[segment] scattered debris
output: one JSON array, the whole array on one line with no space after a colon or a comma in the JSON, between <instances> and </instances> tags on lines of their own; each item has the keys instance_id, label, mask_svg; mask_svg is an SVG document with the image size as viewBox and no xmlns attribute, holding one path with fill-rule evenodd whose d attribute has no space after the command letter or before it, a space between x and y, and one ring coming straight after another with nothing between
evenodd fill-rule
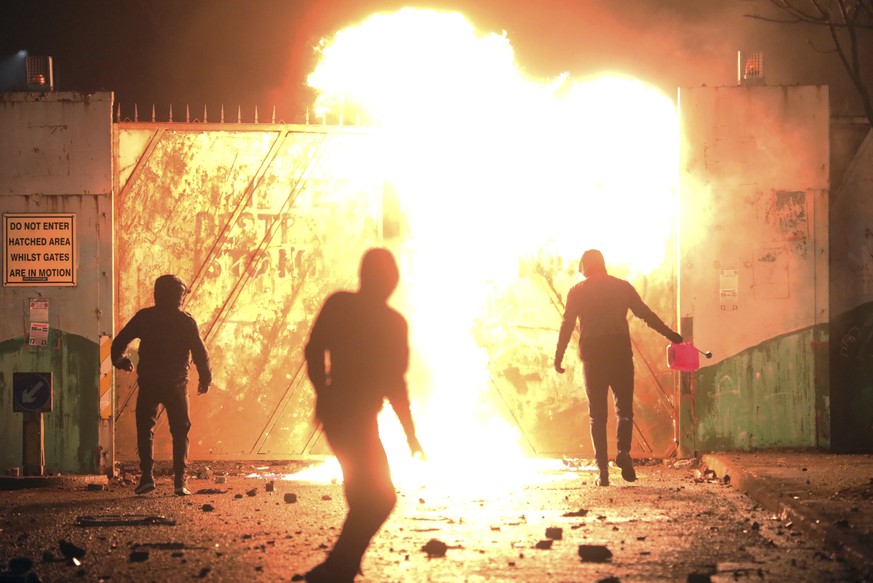
<instances>
[{"instance_id":1,"label":"scattered debris","mask_svg":"<svg viewBox=\"0 0 873 583\"><path fill-rule=\"evenodd\" d=\"M265 491L270 492L274 492L275 490L275 481L271 480L265 483Z\"/></svg>"},{"instance_id":2,"label":"scattered debris","mask_svg":"<svg viewBox=\"0 0 873 583\"><path fill-rule=\"evenodd\" d=\"M663 461L665 466L671 467L675 469L693 469L698 467L701 461L697 458L689 458L687 459L672 459Z\"/></svg>"},{"instance_id":3,"label":"scattered debris","mask_svg":"<svg viewBox=\"0 0 873 583\"><path fill-rule=\"evenodd\" d=\"M251 497L252 497L256 496L257 492L258 492L256 487L252 489L247 491L246 494Z\"/></svg>"},{"instance_id":4,"label":"scattered debris","mask_svg":"<svg viewBox=\"0 0 873 583\"><path fill-rule=\"evenodd\" d=\"M292 503L296 503L298 498L296 494L294 493L286 493L284 496L284 502L287 503L291 504Z\"/></svg>"},{"instance_id":5,"label":"scattered debris","mask_svg":"<svg viewBox=\"0 0 873 583\"><path fill-rule=\"evenodd\" d=\"M562 459L563 464L568 468L574 470L587 470L596 468L596 463L594 459L574 458L569 458L565 456Z\"/></svg>"},{"instance_id":6,"label":"scattered debris","mask_svg":"<svg viewBox=\"0 0 873 583\"><path fill-rule=\"evenodd\" d=\"M687 583L711 583L712 580L710 574L700 573L689 573L686 579Z\"/></svg>"},{"instance_id":7,"label":"scattered debris","mask_svg":"<svg viewBox=\"0 0 873 583\"><path fill-rule=\"evenodd\" d=\"M612 576L608 576L608 577L601 579L598 580L597 583L620 583L620 579L618 577Z\"/></svg>"},{"instance_id":8,"label":"scattered debris","mask_svg":"<svg viewBox=\"0 0 873 583\"><path fill-rule=\"evenodd\" d=\"M208 567L203 567L200 571L198 575L198 578L204 578L211 572L212 568L207 566Z\"/></svg>"},{"instance_id":9,"label":"scattered debris","mask_svg":"<svg viewBox=\"0 0 873 583\"><path fill-rule=\"evenodd\" d=\"M578 546L578 554L583 561L590 562L607 562L611 560L612 556L612 552L604 545L588 545L584 544Z\"/></svg>"},{"instance_id":10,"label":"scattered debris","mask_svg":"<svg viewBox=\"0 0 873 583\"><path fill-rule=\"evenodd\" d=\"M87 491L104 491L106 488L104 484L95 483L91 483L86 486Z\"/></svg>"},{"instance_id":11,"label":"scattered debris","mask_svg":"<svg viewBox=\"0 0 873 583\"><path fill-rule=\"evenodd\" d=\"M750 578L754 576L762 580L766 577L763 570L757 563L751 562L747 563L735 562L721 562L716 565L716 572L719 576L723 575L727 575L735 580Z\"/></svg>"},{"instance_id":12,"label":"scattered debris","mask_svg":"<svg viewBox=\"0 0 873 583\"><path fill-rule=\"evenodd\" d=\"M207 503L202 505L202 511L205 512L210 512L214 511L215 507L211 504Z\"/></svg>"},{"instance_id":13,"label":"scattered debris","mask_svg":"<svg viewBox=\"0 0 873 583\"><path fill-rule=\"evenodd\" d=\"M704 466L695 470L693 476L694 482L699 483L707 482L710 483L719 483L730 484L730 477L726 474L721 481L718 477L715 471Z\"/></svg>"},{"instance_id":14,"label":"scattered debris","mask_svg":"<svg viewBox=\"0 0 873 583\"><path fill-rule=\"evenodd\" d=\"M136 550L131 551L129 557L129 562L146 562L149 558L149 552L146 550L138 550L134 549Z\"/></svg>"},{"instance_id":15,"label":"scattered debris","mask_svg":"<svg viewBox=\"0 0 873 583\"><path fill-rule=\"evenodd\" d=\"M66 559L77 566L81 565L81 561L86 554L86 550L64 539L60 539L59 544L59 550Z\"/></svg>"},{"instance_id":16,"label":"scattered debris","mask_svg":"<svg viewBox=\"0 0 873 583\"><path fill-rule=\"evenodd\" d=\"M545 533L546 539L558 540L562 540L563 534L563 529L559 527L547 527Z\"/></svg>"},{"instance_id":17,"label":"scattered debris","mask_svg":"<svg viewBox=\"0 0 873 583\"><path fill-rule=\"evenodd\" d=\"M543 550L547 550L551 549L554 541L551 539L545 539L537 542L535 548Z\"/></svg>"},{"instance_id":18,"label":"scattered debris","mask_svg":"<svg viewBox=\"0 0 873 583\"><path fill-rule=\"evenodd\" d=\"M448 547L445 543L437 539L430 539L421 549L426 552L429 558L438 557L445 557Z\"/></svg>"},{"instance_id":19,"label":"scattered debris","mask_svg":"<svg viewBox=\"0 0 873 583\"><path fill-rule=\"evenodd\" d=\"M223 490L215 488L204 488L196 491L195 494L205 494L209 495L222 494L226 493L230 490L227 489Z\"/></svg>"},{"instance_id":20,"label":"scattered debris","mask_svg":"<svg viewBox=\"0 0 873 583\"><path fill-rule=\"evenodd\" d=\"M588 509L581 508L578 510L565 513L561 516L566 517L584 517L589 513Z\"/></svg>"},{"instance_id":21,"label":"scattered debris","mask_svg":"<svg viewBox=\"0 0 873 583\"><path fill-rule=\"evenodd\" d=\"M328 494L324 494L321 499L325 501L327 501L332 500L332 496Z\"/></svg>"},{"instance_id":22,"label":"scattered debris","mask_svg":"<svg viewBox=\"0 0 873 583\"><path fill-rule=\"evenodd\" d=\"M177 522L161 516L149 515L121 515L109 514L111 515L87 516L81 516L77 517L75 522L76 526L89 527L120 526L175 526Z\"/></svg>"},{"instance_id":23,"label":"scattered debris","mask_svg":"<svg viewBox=\"0 0 873 583\"><path fill-rule=\"evenodd\" d=\"M210 479L213 475L212 469L207 466L198 469L197 474L197 478L203 480Z\"/></svg>"},{"instance_id":24,"label":"scattered debris","mask_svg":"<svg viewBox=\"0 0 873 583\"><path fill-rule=\"evenodd\" d=\"M222 475L218 476L216 476L214 480L216 484L225 484L226 482L226 476Z\"/></svg>"}]
</instances>

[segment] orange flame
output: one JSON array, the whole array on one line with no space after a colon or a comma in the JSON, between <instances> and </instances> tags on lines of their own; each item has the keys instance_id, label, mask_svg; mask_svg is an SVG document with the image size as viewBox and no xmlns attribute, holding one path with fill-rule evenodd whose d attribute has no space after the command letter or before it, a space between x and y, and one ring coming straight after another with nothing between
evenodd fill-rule
<instances>
[{"instance_id":1,"label":"orange flame","mask_svg":"<svg viewBox=\"0 0 873 583\"><path fill-rule=\"evenodd\" d=\"M488 354L474 340L475 321L518 278L521 259L549 255L574 266L584 248L602 248L612 268L630 276L651 271L662 264L673 227L678 169L678 125L673 101L641 81L610 74L578 81L565 74L546 82L525 76L505 35L479 33L462 14L410 8L376 15L322 43L321 60L307 81L318 93L316 105L322 112L357 109L366 113L378 129L388 176L397 190L408 225L408 238L399 246L402 280L395 302L410 320L411 344L417 358L409 377L420 438L432 464L452 469L440 475L486 476L491 484L509 467L515 471L527 448L518 430L485 395L489 392ZM402 433L389 414L379 419L393 459L408 458Z\"/></svg>"}]
</instances>

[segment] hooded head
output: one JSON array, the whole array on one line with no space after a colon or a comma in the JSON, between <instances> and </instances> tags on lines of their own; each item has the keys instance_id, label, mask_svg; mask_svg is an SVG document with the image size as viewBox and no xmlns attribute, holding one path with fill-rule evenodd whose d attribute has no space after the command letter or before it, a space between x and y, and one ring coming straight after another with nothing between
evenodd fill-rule
<instances>
[{"instance_id":1,"label":"hooded head","mask_svg":"<svg viewBox=\"0 0 873 583\"><path fill-rule=\"evenodd\" d=\"M580 261L579 270L586 278L600 274L606 274L607 271L602 253L599 250L591 249L584 252Z\"/></svg>"},{"instance_id":2,"label":"hooded head","mask_svg":"<svg viewBox=\"0 0 873 583\"><path fill-rule=\"evenodd\" d=\"M183 297L188 293L188 289L184 282L178 277L170 274L165 274L156 279L154 287L155 306L181 308Z\"/></svg>"},{"instance_id":3,"label":"hooded head","mask_svg":"<svg viewBox=\"0 0 873 583\"><path fill-rule=\"evenodd\" d=\"M393 255L389 250L382 248L374 248L367 251L363 256L360 268L360 293L364 295L383 302L387 300L396 288L399 280L399 271Z\"/></svg>"}]
</instances>

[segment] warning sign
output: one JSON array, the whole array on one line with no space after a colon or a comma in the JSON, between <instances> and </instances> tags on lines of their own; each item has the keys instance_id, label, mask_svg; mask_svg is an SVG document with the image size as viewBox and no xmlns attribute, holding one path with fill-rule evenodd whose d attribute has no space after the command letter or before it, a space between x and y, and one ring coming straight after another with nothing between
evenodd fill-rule
<instances>
[{"instance_id":1,"label":"warning sign","mask_svg":"<svg viewBox=\"0 0 873 583\"><path fill-rule=\"evenodd\" d=\"M3 247L3 286L76 286L76 245L75 214L42 213L44 214L4 214Z\"/></svg>"}]
</instances>

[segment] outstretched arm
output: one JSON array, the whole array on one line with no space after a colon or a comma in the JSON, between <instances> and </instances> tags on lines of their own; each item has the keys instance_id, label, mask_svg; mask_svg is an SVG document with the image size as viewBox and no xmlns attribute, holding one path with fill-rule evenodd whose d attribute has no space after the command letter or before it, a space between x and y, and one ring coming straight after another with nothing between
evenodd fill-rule
<instances>
[{"instance_id":1,"label":"outstretched arm","mask_svg":"<svg viewBox=\"0 0 873 583\"><path fill-rule=\"evenodd\" d=\"M679 343L683 342L683 337L674 331L665 324L643 301L636 290L631 285L631 297L629 306L633 314L642 319L648 326L662 335L674 343Z\"/></svg>"},{"instance_id":2,"label":"outstretched arm","mask_svg":"<svg viewBox=\"0 0 873 583\"><path fill-rule=\"evenodd\" d=\"M563 358L575 327L578 316L575 295L572 291L568 294L559 334L554 360L554 368L559 374L563 374L565 370L562 365Z\"/></svg>"},{"instance_id":3,"label":"outstretched arm","mask_svg":"<svg viewBox=\"0 0 873 583\"><path fill-rule=\"evenodd\" d=\"M198 384L198 394L204 394L208 391L212 381L212 374L211 367L207 350L200 336L197 325L192 318L193 329L192 348L191 346L192 359L198 372L199 381Z\"/></svg>"},{"instance_id":4,"label":"outstretched arm","mask_svg":"<svg viewBox=\"0 0 873 583\"><path fill-rule=\"evenodd\" d=\"M424 457L423 449L417 437L417 436L405 385L401 395L388 399L392 406L404 431L412 455Z\"/></svg>"},{"instance_id":5,"label":"outstretched arm","mask_svg":"<svg viewBox=\"0 0 873 583\"><path fill-rule=\"evenodd\" d=\"M424 453L417 436L414 422L412 417L407 384L405 378L405 374L408 368L409 360L408 329L405 320L399 320L396 327L396 359L393 360L390 374L390 378L386 379L389 384L387 392L387 397L393 408L404 431L412 455L424 457Z\"/></svg>"}]
</instances>

